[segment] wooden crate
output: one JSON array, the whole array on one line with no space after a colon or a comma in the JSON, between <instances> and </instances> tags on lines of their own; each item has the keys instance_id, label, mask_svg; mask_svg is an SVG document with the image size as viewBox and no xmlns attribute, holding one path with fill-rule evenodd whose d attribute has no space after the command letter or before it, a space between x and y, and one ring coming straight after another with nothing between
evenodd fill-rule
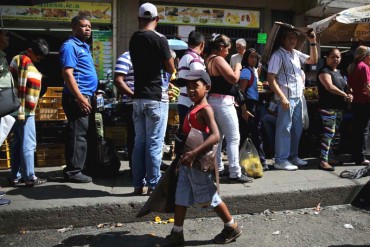
<instances>
[{"instance_id":1,"label":"wooden crate","mask_svg":"<svg viewBox=\"0 0 370 247\"><path fill-rule=\"evenodd\" d=\"M0 169L6 169L10 168L10 163L11 165L10 158L10 151L9 144L7 139L5 139L5 140L1 146L0 149Z\"/></svg>"},{"instance_id":2,"label":"wooden crate","mask_svg":"<svg viewBox=\"0 0 370 247\"><path fill-rule=\"evenodd\" d=\"M39 144L38 143L36 152L37 160L37 166L40 167L44 167L61 166L66 164L65 160L64 151L64 144L54 144L47 143L49 144Z\"/></svg>"},{"instance_id":3,"label":"wooden crate","mask_svg":"<svg viewBox=\"0 0 370 247\"><path fill-rule=\"evenodd\" d=\"M127 141L127 127L125 126L104 126L104 136L112 140L116 148L125 146Z\"/></svg>"},{"instance_id":4,"label":"wooden crate","mask_svg":"<svg viewBox=\"0 0 370 247\"><path fill-rule=\"evenodd\" d=\"M175 125L179 124L179 117L177 109L175 110L169 110L168 115L168 125Z\"/></svg>"}]
</instances>

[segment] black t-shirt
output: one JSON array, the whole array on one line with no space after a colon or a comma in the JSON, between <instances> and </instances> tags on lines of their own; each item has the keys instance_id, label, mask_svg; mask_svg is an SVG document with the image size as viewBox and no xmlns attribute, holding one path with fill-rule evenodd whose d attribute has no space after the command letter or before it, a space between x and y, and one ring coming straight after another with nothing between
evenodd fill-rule
<instances>
[{"instance_id":1,"label":"black t-shirt","mask_svg":"<svg viewBox=\"0 0 370 247\"><path fill-rule=\"evenodd\" d=\"M320 108L329 109L343 109L346 107L346 103L343 96L336 95L327 91L323 85L317 77L318 84L319 102L319 106ZM344 92L345 92L347 85L347 83L342 76L339 70L334 71L333 69L327 66L325 66L318 71L318 77L322 73L326 73L330 75L332 80L333 85L334 85L339 89Z\"/></svg>"},{"instance_id":2,"label":"black t-shirt","mask_svg":"<svg viewBox=\"0 0 370 247\"><path fill-rule=\"evenodd\" d=\"M138 31L133 34L130 40L129 46L130 54L133 66L135 83L134 98L148 99L161 101L162 97L162 85L167 82L161 78L166 78L165 72L163 66L163 61L171 59L171 54L167 40L165 36L155 31Z\"/></svg>"}]
</instances>

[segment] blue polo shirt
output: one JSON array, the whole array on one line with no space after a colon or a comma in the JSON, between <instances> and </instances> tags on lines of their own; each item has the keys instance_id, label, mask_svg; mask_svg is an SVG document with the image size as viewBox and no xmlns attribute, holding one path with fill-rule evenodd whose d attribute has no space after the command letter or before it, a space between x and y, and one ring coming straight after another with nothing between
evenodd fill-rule
<instances>
[{"instance_id":1,"label":"blue polo shirt","mask_svg":"<svg viewBox=\"0 0 370 247\"><path fill-rule=\"evenodd\" d=\"M74 68L73 74L76 81L79 89L82 94L92 96L97 89L98 81L97 74L94 65L93 59L90 53L89 45L83 42L75 37L72 37L62 44L60 51L59 50L60 61L63 68ZM64 91L69 93L69 91L66 85L64 85Z\"/></svg>"}]
</instances>

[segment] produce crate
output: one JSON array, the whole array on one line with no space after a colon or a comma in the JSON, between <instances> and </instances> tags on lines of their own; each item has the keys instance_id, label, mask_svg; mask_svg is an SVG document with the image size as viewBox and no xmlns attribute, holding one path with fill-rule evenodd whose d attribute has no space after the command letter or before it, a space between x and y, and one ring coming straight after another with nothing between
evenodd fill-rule
<instances>
[{"instance_id":1,"label":"produce crate","mask_svg":"<svg viewBox=\"0 0 370 247\"><path fill-rule=\"evenodd\" d=\"M127 127L125 126L104 126L104 136L112 140L116 148L118 148L126 146L127 138Z\"/></svg>"},{"instance_id":2,"label":"produce crate","mask_svg":"<svg viewBox=\"0 0 370 247\"><path fill-rule=\"evenodd\" d=\"M65 160L64 151L64 144L57 144L50 143L46 144L39 144L38 143L36 152L37 156L37 167L41 167L62 166L66 164Z\"/></svg>"},{"instance_id":3,"label":"produce crate","mask_svg":"<svg viewBox=\"0 0 370 247\"><path fill-rule=\"evenodd\" d=\"M42 97L39 101L36 110L36 120L42 121L55 120L66 120L66 116L62 107L62 98L56 97Z\"/></svg>"},{"instance_id":4,"label":"produce crate","mask_svg":"<svg viewBox=\"0 0 370 247\"><path fill-rule=\"evenodd\" d=\"M175 125L179 124L179 117L177 109L170 109L168 113L168 124L171 125Z\"/></svg>"},{"instance_id":5,"label":"produce crate","mask_svg":"<svg viewBox=\"0 0 370 247\"><path fill-rule=\"evenodd\" d=\"M45 97L60 97L61 99L62 95L63 87L48 87L44 95L42 96Z\"/></svg>"},{"instance_id":6,"label":"produce crate","mask_svg":"<svg viewBox=\"0 0 370 247\"><path fill-rule=\"evenodd\" d=\"M10 168L10 151L9 144L7 139L5 139L5 140L0 148L0 169L6 169Z\"/></svg>"}]
</instances>

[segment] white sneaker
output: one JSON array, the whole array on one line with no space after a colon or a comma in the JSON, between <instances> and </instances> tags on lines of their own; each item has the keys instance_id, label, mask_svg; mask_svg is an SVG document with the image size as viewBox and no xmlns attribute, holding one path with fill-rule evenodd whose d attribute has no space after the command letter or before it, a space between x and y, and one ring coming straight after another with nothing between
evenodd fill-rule
<instances>
[{"instance_id":1,"label":"white sneaker","mask_svg":"<svg viewBox=\"0 0 370 247\"><path fill-rule=\"evenodd\" d=\"M298 169L298 167L297 166L292 164L288 161L286 161L282 163L275 163L274 166L275 169L281 170L294 171Z\"/></svg>"},{"instance_id":2,"label":"white sneaker","mask_svg":"<svg viewBox=\"0 0 370 247\"><path fill-rule=\"evenodd\" d=\"M308 162L297 157L295 159L289 160L291 163L297 166L304 166L308 164Z\"/></svg>"}]
</instances>

